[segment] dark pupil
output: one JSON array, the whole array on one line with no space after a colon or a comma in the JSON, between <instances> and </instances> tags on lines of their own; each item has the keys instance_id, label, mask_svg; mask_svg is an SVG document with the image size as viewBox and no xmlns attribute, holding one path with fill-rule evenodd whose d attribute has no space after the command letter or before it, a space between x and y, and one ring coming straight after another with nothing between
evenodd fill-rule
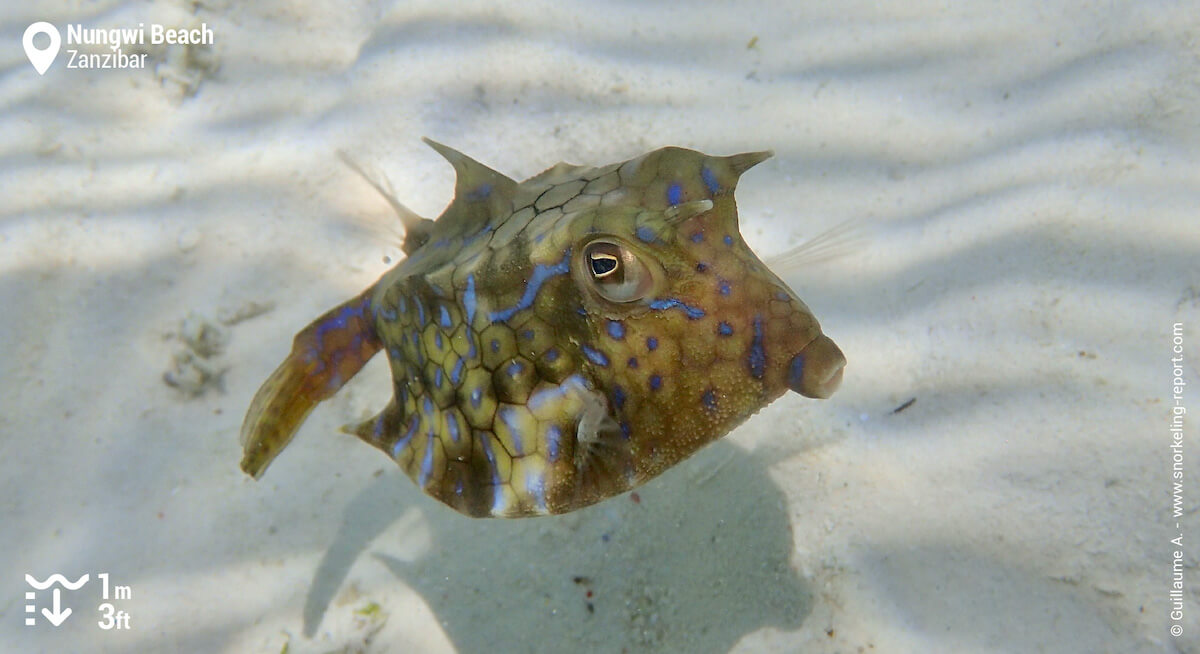
<instances>
[{"instance_id":1,"label":"dark pupil","mask_svg":"<svg viewBox=\"0 0 1200 654\"><path fill-rule=\"evenodd\" d=\"M600 255L591 257L591 266L593 274L598 277L606 275L614 270L617 266L617 259L608 256Z\"/></svg>"}]
</instances>

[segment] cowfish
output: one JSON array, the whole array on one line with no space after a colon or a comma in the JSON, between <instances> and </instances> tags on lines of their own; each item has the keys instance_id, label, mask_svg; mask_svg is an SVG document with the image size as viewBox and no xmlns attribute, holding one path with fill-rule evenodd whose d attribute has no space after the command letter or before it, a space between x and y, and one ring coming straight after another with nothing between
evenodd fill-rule
<instances>
[{"instance_id":1,"label":"cowfish","mask_svg":"<svg viewBox=\"0 0 1200 654\"><path fill-rule=\"evenodd\" d=\"M424 139L456 169L455 197L436 221L422 218L389 197L405 226L404 258L364 292L323 314L295 336L291 352L254 396L242 427L243 471L258 479L317 404L333 395L378 352L385 351L393 383L393 398L375 418L342 429L386 453L427 494L472 517L521 517L570 512L619 494L648 481L728 432L789 390L810 398L828 398L840 385L845 359L805 303L751 251L740 234L734 192L741 174L772 155L771 151L715 156L677 147L664 147L628 161L599 167L559 164L520 183L444 145Z\"/></svg>"}]
</instances>

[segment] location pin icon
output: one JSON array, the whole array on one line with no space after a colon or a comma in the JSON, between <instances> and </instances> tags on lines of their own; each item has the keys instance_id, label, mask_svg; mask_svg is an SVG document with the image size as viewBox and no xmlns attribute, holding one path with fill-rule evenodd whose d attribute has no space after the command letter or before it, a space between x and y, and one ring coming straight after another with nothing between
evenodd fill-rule
<instances>
[{"instance_id":1,"label":"location pin icon","mask_svg":"<svg viewBox=\"0 0 1200 654\"><path fill-rule=\"evenodd\" d=\"M53 62L58 54L61 43L61 37L57 29L50 23L42 21L31 24L26 30L23 37L23 48L28 58L39 74L43 75ZM37 49L32 40L39 34L46 34L50 40L48 48L43 49Z\"/></svg>"}]
</instances>

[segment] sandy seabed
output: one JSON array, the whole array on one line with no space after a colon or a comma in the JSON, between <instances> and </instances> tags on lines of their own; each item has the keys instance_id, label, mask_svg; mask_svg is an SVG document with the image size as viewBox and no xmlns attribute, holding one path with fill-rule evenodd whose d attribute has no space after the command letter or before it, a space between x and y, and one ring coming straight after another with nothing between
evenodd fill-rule
<instances>
[{"instance_id":1,"label":"sandy seabed","mask_svg":"<svg viewBox=\"0 0 1200 654\"><path fill-rule=\"evenodd\" d=\"M6 652L209 652L1200 652L1195 499L1200 411L1200 2L1136 2L362 3L13 2L0 11L0 606L0 643ZM518 179L561 161L604 165L669 143L722 154L773 147L777 156L746 175L738 191L743 235L766 258L849 220L857 227L842 257L781 271L848 356L843 389L826 403L788 395L697 456L637 491L563 518L472 522L425 497L386 459L336 429L371 414L387 401L387 371L380 360L313 415L292 446L257 484L239 471L238 427L251 396L310 319L369 285L401 255L388 205L335 157L339 149L390 178L399 198L423 215L436 215L451 197L453 172L419 137L441 140ZM144 70L66 69L64 54L40 77L19 48L26 27L37 20L102 28L209 26L213 45L134 45L148 59ZM74 613L58 628L41 616L52 596L25 583L55 573L92 580L60 599ZM1174 355L1185 380L1183 438L1172 439ZM102 572L130 628L104 630ZM1172 456L1182 451L1182 517L1172 516ZM1181 618L1172 619L1173 552L1179 552Z\"/></svg>"}]
</instances>

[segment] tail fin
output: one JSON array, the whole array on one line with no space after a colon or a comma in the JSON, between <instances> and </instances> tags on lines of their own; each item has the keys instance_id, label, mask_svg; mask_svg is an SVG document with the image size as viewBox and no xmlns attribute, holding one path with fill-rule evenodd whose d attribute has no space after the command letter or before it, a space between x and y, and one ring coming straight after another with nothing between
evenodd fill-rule
<instances>
[{"instance_id":1,"label":"tail fin","mask_svg":"<svg viewBox=\"0 0 1200 654\"><path fill-rule=\"evenodd\" d=\"M290 441L307 416L317 404L333 395L383 347L373 328L369 305L371 289L327 312L296 335L291 353L264 383L253 399L243 424L240 438L244 451L241 467L247 473L258 479L273 459Z\"/></svg>"}]
</instances>

